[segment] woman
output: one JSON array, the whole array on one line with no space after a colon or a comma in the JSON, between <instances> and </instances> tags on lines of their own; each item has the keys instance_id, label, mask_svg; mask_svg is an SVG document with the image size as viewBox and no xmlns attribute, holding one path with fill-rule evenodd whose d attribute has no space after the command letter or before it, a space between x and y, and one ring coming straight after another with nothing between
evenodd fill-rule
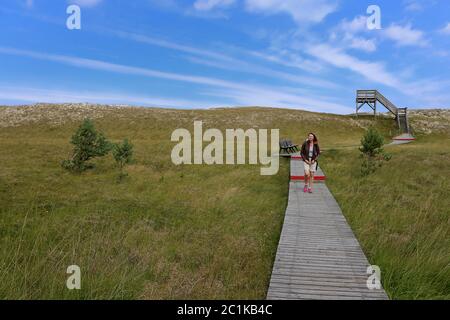
<instances>
[{"instance_id":1,"label":"woman","mask_svg":"<svg viewBox=\"0 0 450 320\"><path fill-rule=\"evenodd\" d=\"M304 162L305 176L305 181L304 192L312 193L313 182L314 180L314 175L317 169L317 160L320 154L320 149L316 135L313 133L309 133L308 138L303 144L301 150L301 155Z\"/></svg>"}]
</instances>

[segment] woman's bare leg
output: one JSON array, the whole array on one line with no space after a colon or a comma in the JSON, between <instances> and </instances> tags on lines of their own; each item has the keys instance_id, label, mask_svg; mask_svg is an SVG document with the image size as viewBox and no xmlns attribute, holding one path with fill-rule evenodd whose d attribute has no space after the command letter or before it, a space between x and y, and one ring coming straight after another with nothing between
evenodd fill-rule
<instances>
[{"instance_id":1,"label":"woman's bare leg","mask_svg":"<svg viewBox=\"0 0 450 320\"><path fill-rule=\"evenodd\" d=\"M314 175L315 173L311 171L310 173L309 182L309 188L312 189L314 181Z\"/></svg>"},{"instance_id":2,"label":"woman's bare leg","mask_svg":"<svg viewBox=\"0 0 450 320\"><path fill-rule=\"evenodd\" d=\"M309 175L310 175L309 171L305 171L305 186L308 186L309 182Z\"/></svg>"}]
</instances>

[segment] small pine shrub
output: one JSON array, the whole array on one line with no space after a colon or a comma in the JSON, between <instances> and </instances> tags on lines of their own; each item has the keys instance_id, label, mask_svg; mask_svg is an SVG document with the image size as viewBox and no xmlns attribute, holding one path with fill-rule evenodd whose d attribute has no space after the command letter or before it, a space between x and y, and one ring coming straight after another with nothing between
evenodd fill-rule
<instances>
[{"instance_id":1,"label":"small pine shrub","mask_svg":"<svg viewBox=\"0 0 450 320\"><path fill-rule=\"evenodd\" d=\"M383 146L384 144L384 139L380 133L375 129L371 127L365 133L361 140L361 145L359 149L363 160L361 166L361 174L365 176L369 175L375 172L378 168L382 166L383 161L388 161L393 157L389 154L384 152Z\"/></svg>"},{"instance_id":2,"label":"small pine shrub","mask_svg":"<svg viewBox=\"0 0 450 320\"><path fill-rule=\"evenodd\" d=\"M73 154L71 159L62 161L62 166L66 169L73 171L81 172L93 167L93 165L88 163L88 161L96 157L101 157L107 155L111 149L111 145L101 133L97 132L92 121L89 119L85 119L72 137L71 142L74 146Z\"/></svg>"}]
</instances>

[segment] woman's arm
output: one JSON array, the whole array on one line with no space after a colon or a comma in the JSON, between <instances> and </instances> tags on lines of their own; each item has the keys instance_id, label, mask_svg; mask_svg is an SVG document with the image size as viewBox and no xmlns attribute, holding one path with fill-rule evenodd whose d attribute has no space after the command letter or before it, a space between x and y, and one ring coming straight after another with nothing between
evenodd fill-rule
<instances>
[{"instance_id":1,"label":"woman's arm","mask_svg":"<svg viewBox=\"0 0 450 320\"><path fill-rule=\"evenodd\" d=\"M313 159L313 163L316 162L319 157L321 152L320 149L319 145L317 143L316 148L316 154L314 158Z\"/></svg>"},{"instance_id":2,"label":"woman's arm","mask_svg":"<svg viewBox=\"0 0 450 320\"><path fill-rule=\"evenodd\" d=\"M305 162L306 162L307 158L306 151L306 143L305 141L302 145L300 154L301 154L302 157Z\"/></svg>"}]
</instances>

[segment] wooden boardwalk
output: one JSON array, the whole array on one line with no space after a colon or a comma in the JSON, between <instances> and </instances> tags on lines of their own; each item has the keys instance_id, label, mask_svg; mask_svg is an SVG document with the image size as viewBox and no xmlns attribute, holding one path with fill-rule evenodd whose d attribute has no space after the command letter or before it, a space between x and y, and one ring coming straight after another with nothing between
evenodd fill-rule
<instances>
[{"instance_id":1,"label":"wooden boardwalk","mask_svg":"<svg viewBox=\"0 0 450 320\"><path fill-rule=\"evenodd\" d=\"M403 134L393 138L393 142L389 144L392 145L396 145L407 144L412 142L416 140L416 138L410 134Z\"/></svg>"},{"instance_id":2,"label":"wooden boardwalk","mask_svg":"<svg viewBox=\"0 0 450 320\"><path fill-rule=\"evenodd\" d=\"M334 198L324 183L316 182L313 194L303 193L303 182L291 180L290 184L288 205L270 282L267 299L330 299L334 300L347 299L388 299L383 289L368 289L367 284L368 277L367 270L369 264L360 246ZM303 162L296 159L291 159L291 172L298 173L303 167Z\"/></svg>"}]
</instances>

